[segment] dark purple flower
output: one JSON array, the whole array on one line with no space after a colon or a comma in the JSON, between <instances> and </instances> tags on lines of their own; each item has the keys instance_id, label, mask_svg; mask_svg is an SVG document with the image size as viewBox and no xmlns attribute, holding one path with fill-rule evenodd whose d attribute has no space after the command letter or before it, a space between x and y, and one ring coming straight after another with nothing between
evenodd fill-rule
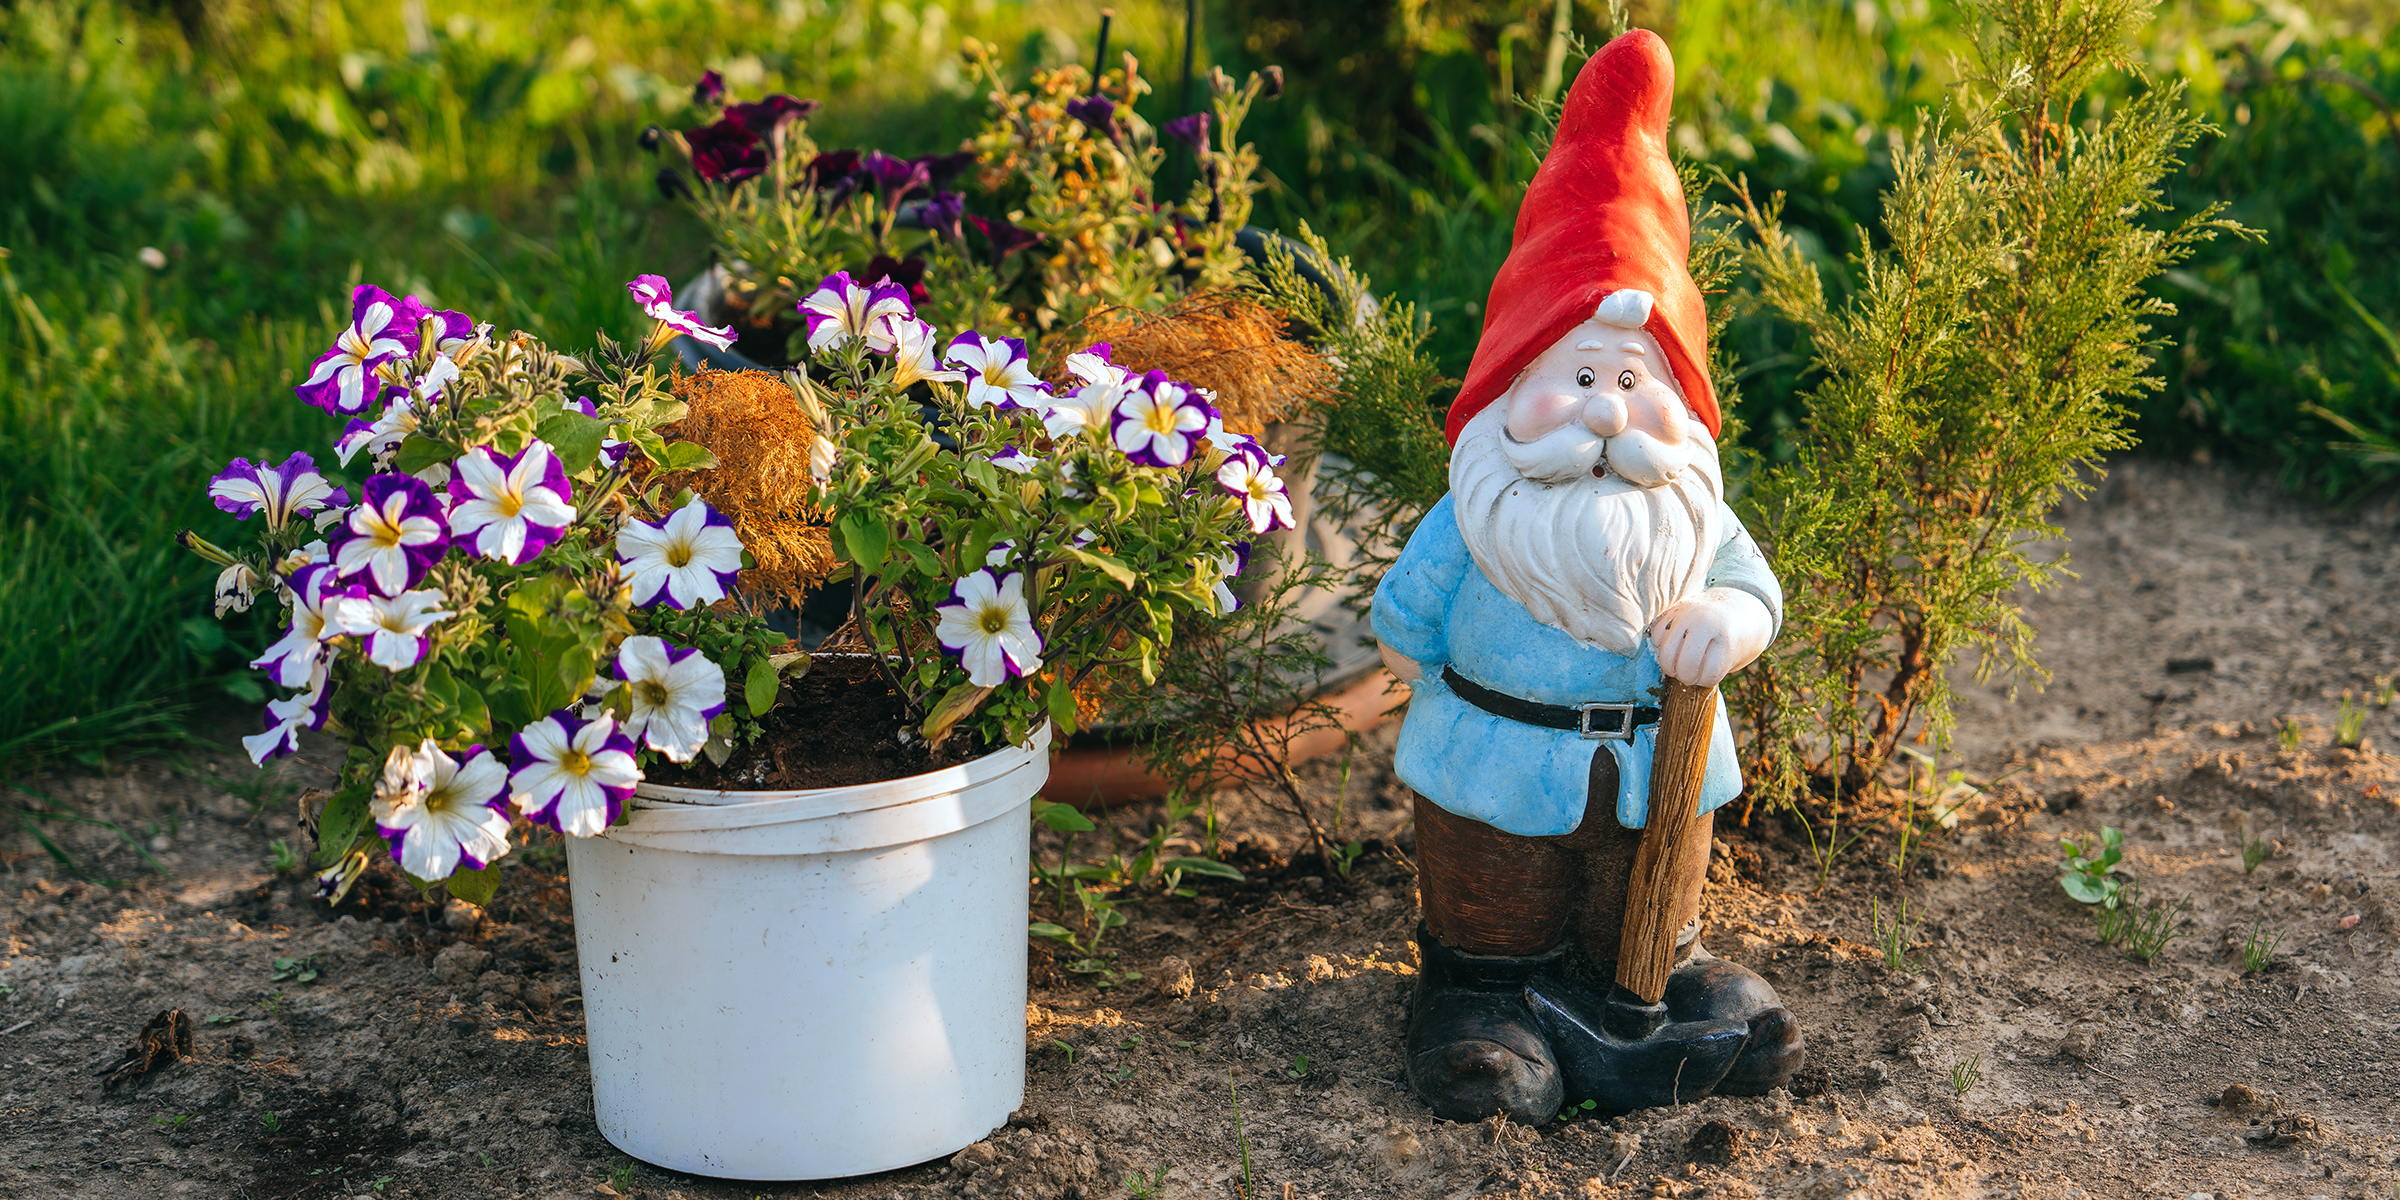
<instances>
[{"instance_id":1,"label":"dark purple flower","mask_svg":"<svg viewBox=\"0 0 2400 1200\"><path fill-rule=\"evenodd\" d=\"M720 72L712 69L705 72L693 88L693 104L704 107L711 107L721 103L726 91L723 78Z\"/></svg>"},{"instance_id":2,"label":"dark purple flower","mask_svg":"<svg viewBox=\"0 0 2400 1200\"><path fill-rule=\"evenodd\" d=\"M762 137L771 136L787 123L804 120L821 106L814 100L803 100L778 92L756 102L735 104L726 109L724 119L741 126Z\"/></svg>"},{"instance_id":3,"label":"dark purple flower","mask_svg":"<svg viewBox=\"0 0 2400 1200\"><path fill-rule=\"evenodd\" d=\"M975 163L980 155L971 150L952 153L921 156L911 161L928 169L928 185L936 189L946 188L963 170Z\"/></svg>"},{"instance_id":4,"label":"dark purple flower","mask_svg":"<svg viewBox=\"0 0 2400 1200\"><path fill-rule=\"evenodd\" d=\"M858 171L862 156L858 150L841 150L820 153L812 158L805 169L805 174L810 186L820 188L848 179Z\"/></svg>"},{"instance_id":5,"label":"dark purple flower","mask_svg":"<svg viewBox=\"0 0 2400 1200\"><path fill-rule=\"evenodd\" d=\"M662 198L670 202L689 199L692 194L690 187L684 180L680 174L671 168L662 167L656 175L654 182Z\"/></svg>"},{"instance_id":6,"label":"dark purple flower","mask_svg":"<svg viewBox=\"0 0 2400 1200\"><path fill-rule=\"evenodd\" d=\"M957 192L937 191L931 198L917 207L918 219L924 228L954 241L963 238L962 221L964 213L964 196Z\"/></svg>"},{"instance_id":7,"label":"dark purple flower","mask_svg":"<svg viewBox=\"0 0 2400 1200\"><path fill-rule=\"evenodd\" d=\"M986 239L992 250L992 261L996 265L1012 254L1041 240L1041 235L1016 226L1003 219L987 219L978 215L968 214L964 220Z\"/></svg>"},{"instance_id":8,"label":"dark purple flower","mask_svg":"<svg viewBox=\"0 0 2400 1200\"><path fill-rule=\"evenodd\" d=\"M704 181L729 185L760 175L768 165L767 145L757 135L741 124L728 119L686 133L694 170Z\"/></svg>"},{"instance_id":9,"label":"dark purple flower","mask_svg":"<svg viewBox=\"0 0 2400 1200\"><path fill-rule=\"evenodd\" d=\"M1161 129L1168 136L1184 143L1197 155L1205 154L1208 148L1211 114L1202 111L1168 121Z\"/></svg>"},{"instance_id":10,"label":"dark purple flower","mask_svg":"<svg viewBox=\"0 0 2400 1200\"><path fill-rule=\"evenodd\" d=\"M869 150L862 160L861 170L881 195L886 207L896 207L902 197L929 184L930 171L924 164L891 156L879 150Z\"/></svg>"},{"instance_id":11,"label":"dark purple flower","mask_svg":"<svg viewBox=\"0 0 2400 1200\"><path fill-rule=\"evenodd\" d=\"M1103 95L1096 94L1068 101L1064 107L1067 115L1081 122L1095 133L1107 137L1114 137L1113 115L1117 104Z\"/></svg>"},{"instance_id":12,"label":"dark purple flower","mask_svg":"<svg viewBox=\"0 0 2400 1200\"><path fill-rule=\"evenodd\" d=\"M654 124L646 127L637 138L637 145L646 152L655 154L663 142L664 129Z\"/></svg>"},{"instance_id":13,"label":"dark purple flower","mask_svg":"<svg viewBox=\"0 0 2400 1200\"><path fill-rule=\"evenodd\" d=\"M896 259L889 255L877 255L854 277L861 280L895 284L904 289L912 306L924 303L930 294L922 282L926 266L924 260L914 257L904 260Z\"/></svg>"}]
</instances>

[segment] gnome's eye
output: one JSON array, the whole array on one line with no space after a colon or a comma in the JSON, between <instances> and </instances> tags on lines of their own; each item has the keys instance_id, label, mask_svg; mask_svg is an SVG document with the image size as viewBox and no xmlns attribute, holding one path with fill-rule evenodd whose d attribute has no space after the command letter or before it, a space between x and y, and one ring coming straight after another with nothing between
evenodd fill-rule
<instances>
[{"instance_id":1,"label":"gnome's eye","mask_svg":"<svg viewBox=\"0 0 2400 1200\"><path fill-rule=\"evenodd\" d=\"M1629 369L1620 373L1617 382L1621 390L1632 390L1636 384L1636 377Z\"/></svg>"},{"instance_id":2,"label":"gnome's eye","mask_svg":"<svg viewBox=\"0 0 2400 1200\"><path fill-rule=\"evenodd\" d=\"M1576 376L1576 381L1579 387L1589 389L1595 385L1596 376L1592 369L1587 367L1579 370Z\"/></svg>"}]
</instances>

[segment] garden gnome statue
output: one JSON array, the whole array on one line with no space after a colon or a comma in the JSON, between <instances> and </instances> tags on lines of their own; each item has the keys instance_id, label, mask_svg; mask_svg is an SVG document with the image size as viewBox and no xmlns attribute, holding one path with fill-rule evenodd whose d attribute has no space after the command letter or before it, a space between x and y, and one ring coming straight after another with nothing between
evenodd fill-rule
<instances>
[{"instance_id":1,"label":"garden gnome statue","mask_svg":"<svg viewBox=\"0 0 2400 1200\"><path fill-rule=\"evenodd\" d=\"M1782 591L1755 544L1725 503L1715 438L1722 422L1707 370L1705 302L1688 272L1689 213L1666 146L1673 64L1660 38L1638 29L1612 41L1582 69L1567 98L1553 147L1528 190L1465 383L1447 417L1451 491L1422 521L1374 597L1373 622L1386 662L1413 690L1397 751L1396 771L1416 792L1421 968L1407 1032L1407 1074L1420 1097L1445 1119L1546 1121L1569 1101L1617 1111L1688 1101L1716 1092L1756 1095L1787 1082L1805 1054L1798 1025L1763 979L1701 948L1698 916L1714 810L1742 790L1732 736L1714 685L1765 650L1781 623ZM1638 927L1652 929L1650 986L1628 986ZM1681 786L1680 816L1653 822L1653 765L1663 796Z\"/></svg>"}]
</instances>

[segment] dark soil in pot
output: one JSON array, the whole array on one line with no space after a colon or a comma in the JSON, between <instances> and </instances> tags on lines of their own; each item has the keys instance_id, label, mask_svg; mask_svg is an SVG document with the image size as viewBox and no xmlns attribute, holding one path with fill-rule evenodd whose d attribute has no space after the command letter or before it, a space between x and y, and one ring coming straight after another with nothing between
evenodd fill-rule
<instances>
[{"instance_id":1,"label":"dark soil in pot","mask_svg":"<svg viewBox=\"0 0 2400 1200\"><path fill-rule=\"evenodd\" d=\"M721 767L701 758L684 765L660 763L645 772L649 781L668 786L727 791L775 791L850 786L907 777L958 765L998 748L978 743L964 731L954 734L937 750L929 751L910 720L902 699L865 655L819 655L804 675L785 681L777 702L762 720L762 734L755 743L737 747Z\"/></svg>"}]
</instances>

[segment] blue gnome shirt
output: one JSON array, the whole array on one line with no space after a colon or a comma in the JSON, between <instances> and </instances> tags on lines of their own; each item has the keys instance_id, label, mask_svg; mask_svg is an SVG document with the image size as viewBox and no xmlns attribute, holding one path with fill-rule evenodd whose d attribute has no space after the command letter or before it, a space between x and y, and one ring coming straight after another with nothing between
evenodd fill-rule
<instances>
[{"instance_id":1,"label":"blue gnome shirt","mask_svg":"<svg viewBox=\"0 0 2400 1200\"><path fill-rule=\"evenodd\" d=\"M1370 619L1382 644L1422 664L1399 740L1395 766L1403 782L1448 812L1527 837L1574 832L1584 816L1595 747L1617 756L1616 820L1628 829L1644 827L1657 724L1642 726L1631 740L1591 740L1576 732L1534 726L1492 714L1458 696L1441 678L1444 665L1493 692L1545 704L1622 703L1657 705L1662 673L1647 636L1631 656L1585 644L1534 618L1525 607L1496 588L1474 562L1460 534L1451 497L1445 497L1425 516L1376 592ZM1758 597L1781 628L1782 590L1752 538L1728 509L1719 518L1728 534L1712 558L1705 586L1736 588ZM1732 732L1720 698L1698 810L1707 814L1740 794L1742 787Z\"/></svg>"}]
</instances>

